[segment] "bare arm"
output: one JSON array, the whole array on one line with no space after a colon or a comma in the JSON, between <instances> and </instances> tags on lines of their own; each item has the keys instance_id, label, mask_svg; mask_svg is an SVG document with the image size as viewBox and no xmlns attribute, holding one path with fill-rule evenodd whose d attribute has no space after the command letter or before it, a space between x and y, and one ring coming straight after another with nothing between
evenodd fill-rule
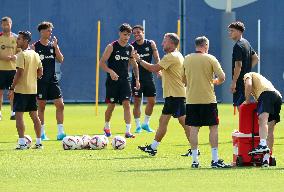
<instances>
[{"instance_id":1,"label":"bare arm","mask_svg":"<svg viewBox=\"0 0 284 192\"><path fill-rule=\"evenodd\" d=\"M53 40L53 45L55 49L56 59L59 63L62 63L64 59L64 57L60 50L59 46L58 45L58 41L56 37L54 35Z\"/></svg>"},{"instance_id":2,"label":"bare arm","mask_svg":"<svg viewBox=\"0 0 284 192\"><path fill-rule=\"evenodd\" d=\"M256 66L256 65L259 61L259 58L257 54L255 53L256 54L252 55L252 68Z\"/></svg>"},{"instance_id":3,"label":"bare arm","mask_svg":"<svg viewBox=\"0 0 284 192\"><path fill-rule=\"evenodd\" d=\"M13 80L13 82L10 88L12 90L14 90L15 86L18 84L19 80L22 76L24 72L24 69L20 68L17 68L17 70Z\"/></svg>"},{"instance_id":4,"label":"bare arm","mask_svg":"<svg viewBox=\"0 0 284 192\"><path fill-rule=\"evenodd\" d=\"M233 76L233 78L230 89L231 89L231 93L235 93L236 91L236 83L239 77L241 70L242 65L242 61L236 61L235 64Z\"/></svg>"},{"instance_id":5,"label":"bare arm","mask_svg":"<svg viewBox=\"0 0 284 192\"><path fill-rule=\"evenodd\" d=\"M43 73L43 68L41 67L42 68L38 68L37 71L37 78L40 79L42 77Z\"/></svg>"},{"instance_id":6,"label":"bare arm","mask_svg":"<svg viewBox=\"0 0 284 192\"><path fill-rule=\"evenodd\" d=\"M110 74L112 80L118 80L119 77L113 70L108 67L106 63L107 61L110 57L110 56L113 51L113 47L110 43L105 49L105 50L99 62L100 67L106 72Z\"/></svg>"},{"instance_id":7,"label":"bare arm","mask_svg":"<svg viewBox=\"0 0 284 192\"><path fill-rule=\"evenodd\" d=\"M252 91L252 80L251 78L247 78L244 80L245 82L244 81L245 85L245 103L250 103L250 98Z\"/></svg>"},{"instance_id":8,"label":"bare arm","mask_svg":"<svg viewBox=\"0 0 284 192\"><path fill-rule=\"evenodd\" d=\"M154 41L151 41L151 45L153 52L154 63L157 64L160 62L160 59L158 50Z\"/></svg>"}]
</instances>

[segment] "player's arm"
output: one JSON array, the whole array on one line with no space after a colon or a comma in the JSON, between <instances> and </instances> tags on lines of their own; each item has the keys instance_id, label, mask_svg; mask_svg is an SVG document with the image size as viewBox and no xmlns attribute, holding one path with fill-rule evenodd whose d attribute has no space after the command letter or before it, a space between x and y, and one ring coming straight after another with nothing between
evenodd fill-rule
<instances>
[{"instance_id":1,"label":"player's arm","mask_svg":"<svg viewBox=\"0 0 284 192\"><path fill-rule=\"evenodd\" d=\"M105 50L99 62L100 67L106 72L110 74L112 80L118 80L119 77L113 70L108 67L106 63L107 61L110 57L110 56L113 51L113 47L110 43L105 49Z\"/></svg>"},{"instance_id":2,"label":"player's arm","mask_svg":"<svg viewBox=\"0 0 284 192\"><path fill-rule=\"evenodd\" d=\"M237 92L236 91L236 83L239 77L241 71L242 65L242 61L235 61L235 66L233 72L233 78L230 89L231 89L231 93Z\"/></svg>"},{"instance_id":3,"label":"player's arm","mask_svg":"<svg viewBox=\"0 0 284 192\"><path fill-rule=\"evenodd\" d=\"M16 73L14 77L13 82L9 89L8 96L8 97L10 100L14 98L14 91L15 87L18 83L20 79L23 75L24 73L24 69L20 68L17 68Z\"/></svg>"},{"instance_id":4,"label":"player's arm","mask_svg":"<svg viewBox=\"0 0 284 192\"><path fill-rule=\"evenodd\" d=\"M250 97L252 93L252 78L248 76L245 76L244 80L245 88L245 99L244 104L249 104L250 102Z\"/></svg>"},{"instance_id":5,"label":"player's arm","mask_svg":"<svg viewBox=\"0 0 284 192\"><path fill-rule=\"evenodd\" d=\"M37 69L37 78L40 79L42 77L43 73L43 67L41 67Z\"/></svg>"},{"instance_id":6,"label":"player's arm","mask_svg":"<svg viewBox=\"0 0 284 192\"><path fill-rule=\"evenodd\" d=\"M53 40L53 46L55 50L56 60L60 63L62 63L64 59L64 57L58 45L58 41L56 37L54 35Z\"/></svg>"},{"instance_id":7,"label":"player's arm","mask_svg":"<svg viewBox=\"0 0 284 192\"><path fill-rule=\"evenodd\" d=\"M138 90L140 89L140 85L139 74L139 68L137 63L135 59L135 55L137 55L137 51L132 47L131 57L130 58L129 62L132 66L136 82L135 82L136 84L135 89Z\"/></svg>"},{"instance_id":8,"label":"player's arm","mask_svg":"<svg viewBox=\"0 0 284 192\"><path fill-rule=\"evenodd\" d=\"M257 54L255 53L253 54L251 60L252 58L252 68L256 66L259 61L259 58Z\"/></svg>"},{"instance_id":9,"label":"player's arm","mask_svg":"<svg viewBox=\"0 0 284 192\"><path fill-rule=\"evenodd\" d=\"M160 62L160 59L158 50L154 41L151 41L151 45L153 52L154 63L157 64Z\"/></svg>"}]
</instances>

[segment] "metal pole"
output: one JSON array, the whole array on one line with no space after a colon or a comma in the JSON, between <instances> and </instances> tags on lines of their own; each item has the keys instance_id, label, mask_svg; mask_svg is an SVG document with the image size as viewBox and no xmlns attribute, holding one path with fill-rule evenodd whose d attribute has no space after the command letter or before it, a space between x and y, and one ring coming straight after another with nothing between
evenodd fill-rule
<instances>
[{"instance_id":1,"label":"metal pole","mask_svg":"<svg viewBox=\"0 0 284 192\"><path fill-rule=\"evenodd\" d=\"M261 65L260 67L261 64L261 59L260 61L261 56L260 58L261 53L260 46L260 33L261 27L260 29L261 25L261 21L262 20L258 19L258 53L259 61L257 67L258 65L258 69L257 70L259 74L260 72L261 67L260 69Z\"/></svg>"},{"instance_id":2,"label":"metal pole","mask_svg":"<svg viewBox=\"0 0 284 192\"><path fill-rule=\"evenodd\" d=\"M186 0L181 0L179 1L180 7L180 18L181 26L180 45L180 49L182 54L185 55L186 51L185 49L186 37L185 38L186 30Z\"/></svg>"}]
</instances>

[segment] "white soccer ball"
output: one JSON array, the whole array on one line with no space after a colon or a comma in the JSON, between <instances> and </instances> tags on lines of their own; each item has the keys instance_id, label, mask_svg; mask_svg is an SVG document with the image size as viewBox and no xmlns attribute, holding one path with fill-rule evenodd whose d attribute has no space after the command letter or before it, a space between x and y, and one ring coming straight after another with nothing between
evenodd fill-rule
<instances>
[{"instance_id":1,"label":"white soccer ball","mask_svg":"<svg viewBox=\"0 0 284 192\"><path fill-rule=\"evenodd\" d=\"M126 139L124 137L120 136L115 136L112 141L112 145L113 149L116 149L121 150L125 148L126 144Z\"/></svg>"},{"instance_id":2,"label":"white soccer ball","mask_svg":"<svg viewBox=\"0 0 284 192\"><path fill-rule=\"evenodd\" d=\"M87 149L90 148L89 142L92 138L88 135L83 135L82 138L82 143L83 141L82 147L83 149Z\"/></svg>"},{"instance_id":3,"label":"white soccer ball","mask_svg":"<svg viewBox=\"0 0 284 192\"><path fill-rule=\"evenodd\" d=\"M32 140L31 136L27 135L24 135L24 139L25 137L27 147L30 148L32 144Z\"/></svg>"},{"instance_id":4,"label":"white soccer ball","mask_svg":"<svg viewBox=\"0 0 284 192\"><path fill-rule=\"evenodd\" d=\"M102 149L105 147L106 143L104 139L99 135L95 135L89 142L90 148L93 149L97 150Z\"/></svg>"},{"instance_id":5,"label":"white soccer ball","mask_svg":"<svg viewBox=\"0 0 284 192\"><path fill-rule=\"evenodd\" d=\"M101 135L102 140L103 139L105 146L104 144L104 148L106 148L109 142L108 138L104 135Z\"/></svg>"},{"instance_id":6,"label":"white soccer ball","mask_svg":"<svg viewBox=\"0 0 284 192\"><path fill-rule=\"evenodd\" d=\"M73 136L68 136L64 137L62 141L64 151L65 150L72 150L76 149L77 143L76 138Z\"/></svg>"},{"instance_id":7,"label":"white soccer ball","mask_svg":"<svg viewBox=\"0 0 284 192\"><path fill-rule=\"evenodd\" d=\"M76 149L82 149L83 145L83 141L81 137L79 136L75 136L74 139L75 137L76 145Z\"/></svg>"}]
</instances>

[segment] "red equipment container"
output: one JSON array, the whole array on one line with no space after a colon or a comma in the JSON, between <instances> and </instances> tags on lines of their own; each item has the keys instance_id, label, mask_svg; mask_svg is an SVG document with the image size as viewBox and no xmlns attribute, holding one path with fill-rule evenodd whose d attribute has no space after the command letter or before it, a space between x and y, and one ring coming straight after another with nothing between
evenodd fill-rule
<instances>
[{"instance_id":1,"label":"red equipment container","mask_svg":"<svg viewBox=\"0 0 284 192\"><path fill-rule=\"evenodd\" d=\"M257 103L252 103L248 104L242 104L239 108L239 132L246 134L249 134L254 133L254 135L259 135L259 127L257 113L256 111L257 107ZM253 126L253 131L252 129Z\"/></svg>"}]
</instances>

